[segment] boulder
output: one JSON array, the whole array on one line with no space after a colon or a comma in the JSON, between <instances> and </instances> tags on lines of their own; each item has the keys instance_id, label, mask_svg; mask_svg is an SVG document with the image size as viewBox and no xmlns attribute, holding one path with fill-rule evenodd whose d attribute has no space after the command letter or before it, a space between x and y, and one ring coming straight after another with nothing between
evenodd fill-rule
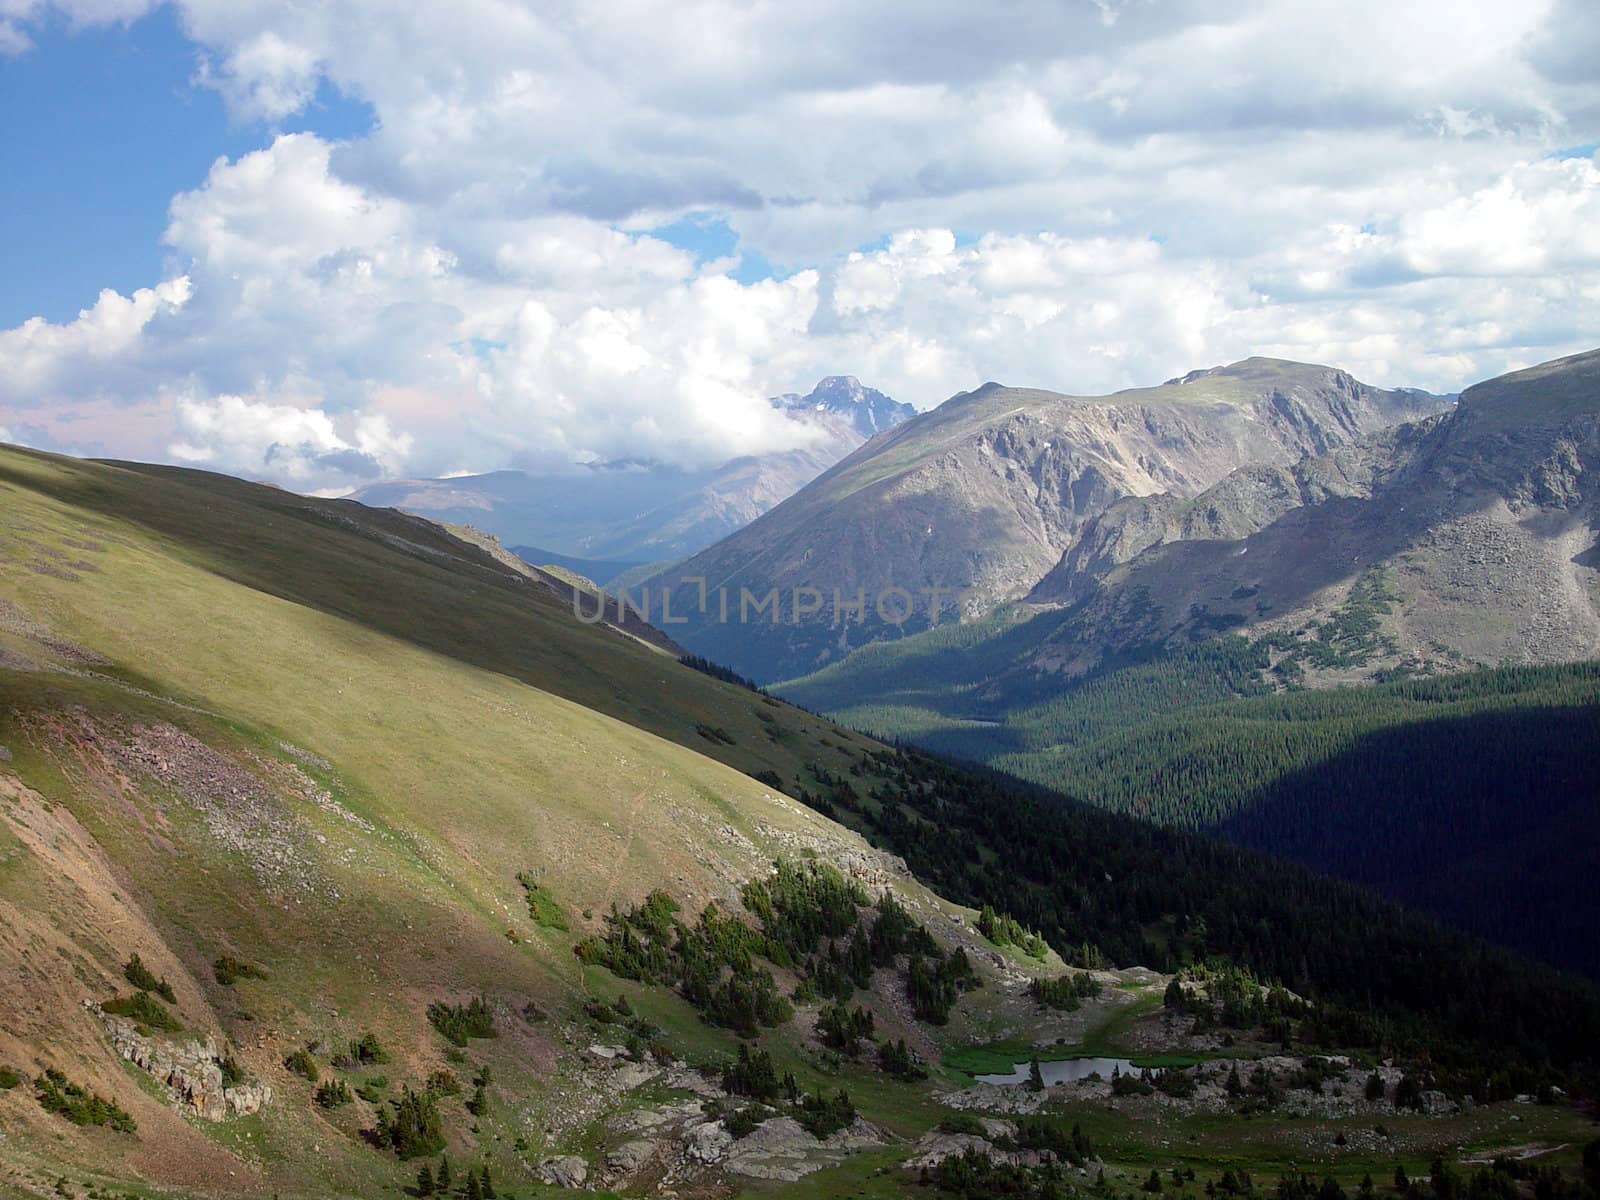
<instances>
[{"instance_id":1,"label":"boulder","mask_svg":"<svg viewBox=\"0 0 1600 1200\"><path fill-rule=\"evenodd\" d=\"M588 1179L589 1169L587 1161L579 1156L554 1156L541 1161L536 1172L541 1182L554 1187L573 1189L582 1187Z\"/></svg>"},{"instance_id":2,"label":"boulder","mask_svg":"<svg viewBox=\"0 0 1600 1200\"><path fill-rule=\"evenodd\" d=\"M718 1121L697 1126L689 1131L684 1144L684 1155L687 1160L704 1165L714 1165L724 1161L734 1140L728 1130Z\"/></svg>"},{"instance_id":3,"label":"boulder","mask_svg":"<svg viewBox=\"0 0 1600 1200\"><path fill-rule=\"evenodd\" d=\"M613 1150L607 1155L606 1164L608 1170L620 1175L632 1175L655 1155L658 1148L656 1142L645 1140L635 1140L624 1143Z\"/></svg>"},{"instance_id":4,"label":"boulder","mask_svg":"<svg viewBox=\"0 0 1600 1200\"><path fill-rule=\"evenodd\" d=\"M650 1064L624 1061L615 1068L614 1081L619 1088L624 1091L632 1090L657 1078L661 1073L660 1069Z\"/></svg>"}]
</instances>

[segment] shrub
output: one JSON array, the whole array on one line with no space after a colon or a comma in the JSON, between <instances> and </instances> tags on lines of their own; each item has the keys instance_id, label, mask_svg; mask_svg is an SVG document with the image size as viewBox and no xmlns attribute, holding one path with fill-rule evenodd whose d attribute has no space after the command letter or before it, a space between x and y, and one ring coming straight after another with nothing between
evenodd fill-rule
<instances>
[{"instance_id":1,"label":"shrub","mask_svg":"<svg viewBox=\"0 0 1600 1200\"><path fill-rule=\"evenodd\" d=\"M401 1159L427 1157L440 1152L445 1144L436 1099L428 1093L416 1093L408 1085L400 1098L389 1102L390 1111L379 1114L378 1134L380 1143L393 1149Z\"/></svg>"},{"instance_id":2,"label":"shrub","mask_svg":"<svg viewBox=\"0 0 1600 1200\"><path fill-rule=\"evenodd\" d=\"M1178 1098L1194 1096L1197 1085L1193 1073L1183 1068L1168 1068L1157 1073L1154 1082L1156 1088L1166 1094Z\"/></svg>"},{"instance_id":3,"label":"shrub","mask_svg":"<svg viewBox=\"0 0 1600 1200\"><path fill-rule=\"evenodd\" d=\"M112 1101L103 1098L86 1088L70 1082L61 1072L51 1068L35 1081L36 1099L45 1111L62 1116L71 1123L80 1126L107 1126L120 1132L132 1133L136 1131L136 1122L132 1116Z\"/></svg>"},{"instance_id":4,"label":"shrub","mask_svg":"<svg viewBox=\"0 0 1600 1200\"><path fill-rule=\"evenodd\" d=\"M1050 1151L1057 1158L1080 1167L1094 1156L1094 1146L1079 1124L1074 1124L1069 1133L1058 1121L1046 1116L1035 1115L1018 1118L1017 1133L1010 1143L1014 1148L1033 1151Z\"/></svg>"},{"instance_id":5,"label":"shrub","mask_svg":"<svg viewBox=\"0 0 1600 1200\"><path fill-rule=\"evenodd\" d=\"M379 1074L372 1076L367 1079L355 1089L355 1094L363 1100L372 1104L378 1103L382 1094L388 1087L390 1081L386 1075Z\"/></svg>"},{"instance_id":6,"label":"shrub","mask_svg":"<svg viewBox=\"0 0 1600 1200\"><path fill-rule=\"evenodd\" d=\"M450 1071L446 1069L434 1071L429 1077L425 1088L436 1097L454 1096L461 1092L461 1086L456 1076Z\"/></svg>"},{"instance_id":7,"label":"shrub","mask_svg":"<svg viewBox=\"0 0 1600 1200\"><path fill-rule=\"evenodd\" d=\"M847 1092L840 1088L831 1098L820 1093L804 1095L795 1107L795 1117L799 1124L819 1140L823 1140L852 1124L856 1117L856 1110Z\"/></svg>"},{"instance_id":8,"label":"shrub","mask_svg":"<svg viewBox=\"0 0 1600 1200\"><path fill-rule=\"evenodd\" d=\"M230 1051L225 1053L219 1060L219 1066L224 1087L233 1087L247 1080L247 1074Z\"/></svg>"},{"instance_id":9,"label":"shrub","mask_svg":"<svg viewBox=\"0 0 1600 1200\"><path fill-rule=\"evenodd\" d=\"M1397 1085L1393 1102L1395 1109L1408 1108L1419 1111L1423 1108L1422 1094L1424 1089L1420 1080L1408 1074L1403 1076Z\"/></svg>"},{"instance_id":10,"label":"shrub","mask_svg":"<svg viewBox=\"0 0 1600 1200\"><path fill-rule=\"evenodd\" d=\"M1148 1096L1154 1091L1153 1085L1139 1075L1131 1073L1124 1074L1119 1071L1113 1074L1112 1087L1114 1096Z\"/></svg>"},{"instance_id":11,"label":"shrub","mask_svg":"<svg viewBox=\"0 0 1600 1200\"><path fill-rule=\"evenodd\" d=\"M792 1076L787 1074L781 1080L770 1053L760 1047L753 1049L747 1044L741 1043L735 1060L722 1069L722 1082L724 1090L734 1095L740 1095L763 1101L774 1100L784 1093L795 1095L798 1091Z\"/></svg>"},{"instance_id":12,"label":"shrub","mask_svg":"<svg viewBox=\"0 0 1600 1200\"><path fill-rule=\"evenodd\" d=\"M284 1067L293 1074L297 1075L315 1084L319 1076L319 1070L308 1049L300 1048L289 1054L284 1060Z\"/></svg>"},{"instance_id":13,"label":"shrub","mask_svg":"<svg viewBox=\"0 0 1600 1200\"><path fill-rule=\"evenodd\" d=\"M894 1043L886 1042L879 1048L879 1062L881 1069L893 1077L902 1081L913 1082L928 1078L928 1072L919 1064L904 1040L902 1039Z\"/></svg>"},{"instance_id":14,"label":"shrub","mask_svg":"<svg viewBox=\"0 0 1600 1200\"><path fill-rule=\"evenodd\" d=\"M0 1090L12 1090L22 1082L23 1076L15 1070L9 1067L0 1066Z\"/></svg>"},{"instance_id":15,"label":"shrub","mask_svg":"<svg viewBox=\"0 0 1600 1200\"><path fill-rule=\"evenodd\" d=\"M755 1105L746 1105L725 1118L724 1124L731 1136L737 1140L749 1135L767 1119L768 1113Z\"/></svg>"},{"instance_id":16,"label":"shrub","mask_svg":"<svg viewBox=\"0 0 1600 1200\"><path fill-rule=\"evenodd\" d=\"M216 959L213 964L214 977L218 983L224 986L231 986L240 979L253 979L264 980L268 977L265 971L251 963L239 959L229 954L223 954Z\"/></svg>"},{"instance_id":17,"label":"shrub","mask_svg":"<svg viewBox=\"0 0 1600 1200\"><path fill-rule=\"evenodd\" d=\"M176 1004L175 993L170 983L164 977L159 979L143 964L139 955L135 953L123 967L124 976L128 982L141 991L155 993L171 1004Z\"/></svg>"},{"instance_id":18,"label":"shrub","mask_svg":"<svg viewBox=\"0 0 1600 1200\"><path fill-rule=\"evenodd\" d=\"M907 968L906 990L917 1019L936 1025L943 1025L948 1022L950 1010L964 991L981 986L964 949L958 947L950 956L936 960L932 967L920 954L911 958Z\"/></svg>"},{"instance_id":19,"label":"shrub","mask_svg":"<svg viewBox=\"0 0 1600 1200\"><path fill-rule=\"evenodd\" d=\"M1010 916L997 913L990 905L985 905L980 912L978 923L979 932L996 946L1015 945L1030 957L1042 960L1047 956L1048 948L1042 937Z\"/></svg>"},{"instance_id":20,"label":"shrub","mask_svg":"<svg viewBox=\"0 0 1600 1200\"><path fill-rule=\"evenodd\" d=\"M103 1012L125 1017L135 1022L141 1032L147 1034L151 1031L182 1032L183 1026L150 992L138 991L125 996L116 996L102 1005Z\"/></svg>"},{"instance_id":21,"label":"shrub","mask_svg":"<svg viewBox=\"0 0 1600 1200\"><path fill-rule=\"evenodd\" d=\"M438 1000L430 1005L427 1011L429 1021L449 1042L458 1047L464 1047L470 1038L489 1039L497 1036L492 1011L484 998L478 995L465 1005L452 1005Z\"/></svg>"},{"instance_id":22,"label":"shrub","mask_svg":"<svg viewBox=\"0 0 1600 1200\"><path fill-rule=\"evenodd\" d=\"M828 1004L822 1009L817 1022L817 1033L823 1044L853 1058L861 1051L861 1042L871 1042L874 1038L874 1018L871 1011L859 1006L849 1009L839 1004Z\"/></svg>"},{"instance_id":23,"label":"shrub","mask_svg":"<svg viewBox=\"0 0 1600 1200\"><path fill-rule=\"evenodd\" d=\"M1098 996L1102 989L1100 984L1088 971L1068 973L1054 979L1036 979L1029 985L1029 993L1039 1006L1065 1011L1074 1011L1079 1008L1083 999Z\"/></svg>"},{"instance_id":24,"label":"shrub","mask_svg":"<svg viewBox=\"0 0 1600 1200\"><path fill-rule=\"evenodd\" d=\"M315 1102L324 1109L332 1109L352 1102L352 1095L344 1079L335 1078L319 1085L314 1094Z\"/></svg>"},{"instance_id":25,"label":"shrub","mask_svg":"<svg viewBox=\"0 0 1600 1200\"><path fill-rule=\"evenodd\" d=\"M347 1060L354 1065L363 1066L381 1065L390 1061L390 1057L384 1049L375 1034L369 1031L349 1043L347 1053Z\"/></svg>"},{"instance_id":26,"label":"shrub","mask_svg":"<svg viewBox=\"0 0 1600 1200\"><path fill-rule=\"evenodd\" d=\"M530 917L538 927L566 931L570 928L563 908L548 889L541 885L531 872L518 872L517 880L523 887Z\"/></svg>"}]
</instances>

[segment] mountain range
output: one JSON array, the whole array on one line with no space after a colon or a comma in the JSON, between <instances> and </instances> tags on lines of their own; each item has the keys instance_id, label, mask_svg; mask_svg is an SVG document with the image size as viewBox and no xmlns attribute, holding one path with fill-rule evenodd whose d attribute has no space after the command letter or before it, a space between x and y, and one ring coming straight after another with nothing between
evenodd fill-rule
<instances>
[{"instance_id":1,"label":"mountain range","mask_svg":"<svg viewBox=\"0 0 1600 1200\"><path fill-rule=\"evenodd\" d=\"M991 384L956 396L862 447L783 503L722 541L648 581L651 593L671 592L673 611L690 619L673 633L685 644L761 681L813 672L866 643L916 632L936 616L976 618L1024 597L1070 552L1088 523L1123 497L1200 495L1245 462L1285 468L1390 426L1441 411L1450 401L1421 391L1375 389L1334 368L1256 358L1109 396L1085 397ZM700 579L711 587L760 597L777 588L786 607L797 589L814 588L829 602L803 621L725 621L699 614ZM904 589L914 602L907 620L884 619L875 601L891 588ZM868 600L865 618L834 623L834 591L846 600L864 592ZM931 588L943 589L939 614L930 612ZM884 607L891 618L904 616L904 599Z\"/></svg>"},{"instance_id":2,"label":"mountain range","mask_svg":"<svg viewBox=\"0 0 1600 1200\"><path fill-rule=\"evenodd\" d=\"M1169 1186L1241 1195L1241 1143L1256 1174L1326 1173L1325 1200L1359 1191L1360 1179L1530 1144L1557 1146L1542 1187L1578 1190L1589 1118L1559 1097L1600 1087L1600 989L1295 864L878 740L745 686L630 615L591 625L572 611L588 581L520 561L489 535L355 502L309 498L204 472L0 450L0 1193L38 1198L547 1196L577 1189L654 1196L1060 1196L1064 1177L1110 1196ZM1536 754L1553 757L1594 709L1600 678L1593 672L1475 683L1469 695L1556 718ZM1512 726L1462 734L1509 772ZM1163 773L1160 739L1131 745L1117 769ZM1412 756L1442 780L1453 743ZM1521 774L1565 800L1537 759ZM1573 491L1546 471L1550 497Z\"/></svg>"},{"instance_id":3,"label":"mountain range","mask_svg":"<svg viewBox=\"0 0 1600 1200\"><path fill-rule=\"evenodd\" d=\"M538 475L508 470L438 479L384 480L358 489L350 498L375 506L400 508L452 524L471 525L492 534L537 562L558 561L607 581L633 565L679 560L749 523L875 435L912 416L916 410L848 376L830 376L805 395L786 393L768 402L796 425L798 449L737 458L703 469L685 469L639 459L575 465L564 474Z\"/></svg>"}]
</instances>

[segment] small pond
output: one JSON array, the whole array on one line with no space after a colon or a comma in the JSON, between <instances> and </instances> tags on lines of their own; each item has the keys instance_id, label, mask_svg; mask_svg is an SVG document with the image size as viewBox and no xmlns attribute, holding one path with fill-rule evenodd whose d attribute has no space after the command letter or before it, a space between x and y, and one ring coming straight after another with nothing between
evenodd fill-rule
<instances>
[{"instance_id":1,"label":"small pond","mask_svg":"<svg viewBox=\"0 0 1600 1200\"><path fill-rule=\"evenodd\" d=\"M1045 1085L1078 1081L1096 1073L1109 1080L1114 1072L1138 1074L1138 1069L1127 1059L1092 1057L1039 1062L1041 1074ZM1010 1073L982 1074L974 1076L976 1082L1003 1085L1026 1084L1030 1076L1030 1061L1025 1060L1015 1064Z\"/></svg>"}]
</instances>

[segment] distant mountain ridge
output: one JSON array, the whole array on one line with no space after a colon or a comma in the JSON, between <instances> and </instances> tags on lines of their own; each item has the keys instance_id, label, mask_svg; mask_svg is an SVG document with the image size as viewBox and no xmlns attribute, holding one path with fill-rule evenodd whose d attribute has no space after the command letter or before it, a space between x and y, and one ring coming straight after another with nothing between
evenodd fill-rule
<instances>
[{"instance_id":1,"label":"distant mountain ridge","mask_svg":"<svg viewBox=\"0 0 1600 1200\"><path fill-rule=\"evenodd\" d=\"M380 481L357 490L350 498L374 506L400 508L452 524L469 524L498 536L504 544L536 546L565 557L631 564L674 561L693 553L763 514L873 436L914 415L916 410L847 375L826 377L807 395L789 393L770 399L771 406L813 433L802 448L734 459L700 470L686 470L648 461L626 460L577 465L569 473L536 476L512 470L449 478Z\"/></svg>"},{"instance_id":2,"label":"distant mountain ridge","mask_svg":"<svg viewBox=\"0 0 1600 1200\"><path fill-rule=\"evenodd\" d=\"M1600 655L1600 376L1600 350L1490 380L1466 389L1454 411L1297 464L1289 471L1245 467L1191 501L1160 497L1126 501L1102 514L1028 596L1030 603L1082 606L1072 628L1034 660L1041 668L1077 670L1098 658L1097 647L1170 636L1203 624L1256 629L1282 639L1347 607L1358 581L1383 579L1385 640L1353 666L1360 669L1449 670L1465 665L1572 661ZM1329 652L1301 652L1285 643L1285 653L1343 679ZM1125 615L1132 597L1142 597L1141 616L1130 624Z\"/></svg>"},{"instance_id":3,"label":"distant mountain ridge","mask_svg":"<svg viewBox=\"0 0 1600 1200\"><path fill-rule=\"evenodd\" d=\"M1424 392L1373 388L1334 368L1254 357L1154 387L1089 398L991 383L955 397L876 438L757 521L653 580L653 587L675 589L673 612L689 612L698 596L698 580L760 596L775 588L785 597L801 587L874 597L899 587L922 599L911 621L893 628L869 611L867 621L835 627L831 605L801 624L692 622L674 634L693 648L760 680L808 673L874 639L897 636L928 624L927 589L963 590L969 618L1025 596L1073 544L1085 524L1125 496L1196 496L1247 462L1281 466L1349 444L1379 429L1440 411L1449 401Z\"/></svg>"},{"instance_id":4,"label":"distant mountain ridge","mask_svg":"<svg viewBox=\"0 0 1600 1200\"><path fill-rule=\"evenodd\" d=\"M1276 684L1345 683L1506 663L1561 663L1600 657L1600 351L1592 351L1480 383L1466 390L1451 410L1386 429L1288 465L1244 465L1196 495L1123 496L1083 522L1071 544L1022 599L983 622L906 638L893 656L861 654L795 683L792 695L828 712L890 700L889 691L928 703L938 687L975 688L963 709L995 717L1017 704L1038 702L1122 661L1194 646L1227 631L1270 647L1260 661Z\"/></svg>"}]
</instances>

